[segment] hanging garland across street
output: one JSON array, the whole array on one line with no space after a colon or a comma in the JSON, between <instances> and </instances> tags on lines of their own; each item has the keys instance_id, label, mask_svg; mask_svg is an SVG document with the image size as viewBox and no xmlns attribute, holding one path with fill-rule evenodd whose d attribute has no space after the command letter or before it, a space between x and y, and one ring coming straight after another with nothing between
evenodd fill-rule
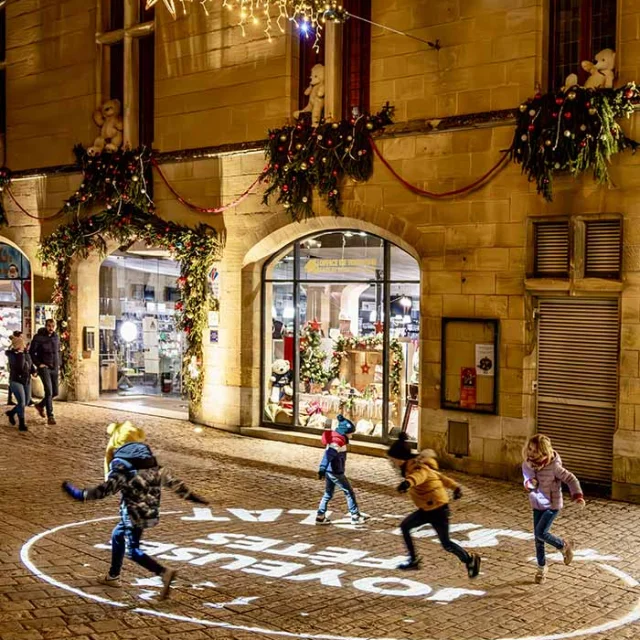
<instances>
[{"instance_id":1,"label":"hanging garland across street","mask_svg":"<svg viewBox=\"0 0 640 640\"><path fill-rule=\"evenodd\" d=\"M348 356L348 351L359 350L382 350L383 346L383 333L377 333L369 336L346 337L342 336L338 337L334 342L334 346L330 366L330 372L329 379L340 378L340 365L343 359ZM393 396L399 397L400 393L401 374L404 357L401 342L396 338L391 338L390 343L391 364L390 381L390 391Z\"/></svg>"},{"instance_id":2,"label":"hanging garland across street","mask_svg":"<svg viewBox=\"0 0 640 640\"><path fill-rule=\"evenodd\" d=\"M629 84L617 89L586 89L577 85L564 92L539 93L519 106L516 131L510 151L513 161L522 165L522 172L526 174L529 180L536 182L538 192L549 202L552 198L553 177L555 172L567 172L575 177L584 171L592 170L595 181L610 184L608 165L612 155L630 147L634 153L639 143L627 137L615 119L622 117L630 117L634 110L633 100L639 96L634 82Z\"/></svg>"},{"instance_id":3,"label":"hanging garland across street","mask_svg":"<svg viewBox=\"0 0 640 640\"><path fill-rule=\"evenodd\" d=\"M83 181L77 191L65 203L65 209L78 212L74 220L62 226L42 241L39 253L43 266L55 269L56 277L53 300L57 307L56 321L61 329L62 373L69 387L73 387L75 363L70 346L70 297L74 289L70 282L71 265L74 258L86 258L93 250L104 256L107 250L107 240L115 240L122 246L137 240L168 249L180 264L178 284L182 298L175 304L178 315L177 328L187 334L187 344L182 363L183 384L191 400L197 405L201 400L203 384L202 362L203 350L202 336L207 324L209 310L218 310L218 301L212 297L208 283L208 274L215 261L221 258L223 241L214 229L204 224L191 228L161 219L155 213L155 206L148 192L147 183L151 169L151 153L144 148L90 156L79 145L74 150L83 169ZM80 218L81 207L101 203L105 208L97 213Z\"/></svg>"},{"instance_id":4,"label":"hanging garland across street","mask_svg":"<svg viewBox=\"0 0 640 640\"><path fill-rule=\"evenodd\" d=\"M315 187L325 199L329 210L335 215L341 215L341 205L339 182L346 175L359 182L367 181L373 173L373 157L370 134L392 123L393 107L387 104L378 114L361 116L338 122L323 122L314 128L309 117L300 119L296 124L269 131L269 138L266 148L267 165L260 178L269 184L264 194L263 201L267 205L271 196L276 196L276 201L286 208L294 222L314 216L312 205L312 192Z\"/></svg>"}]
</instances>

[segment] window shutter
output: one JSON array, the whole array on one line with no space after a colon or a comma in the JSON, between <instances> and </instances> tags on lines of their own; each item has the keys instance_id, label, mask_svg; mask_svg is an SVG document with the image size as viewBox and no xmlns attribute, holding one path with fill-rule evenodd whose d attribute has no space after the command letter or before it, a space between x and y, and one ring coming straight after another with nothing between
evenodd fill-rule
<instances>
[{"instance_id":1,"label":"window shutter","mask_svg":"<svg viewBox=\"0 0 640 640\"><path fill-rule=\"evenodd\" d=\"M567 220L558 222L543 222L535 223L535 263L534 267L535 275L539 277L567 277L569 266L569 225Z\"/></svg>"},{"instance_id":2,"label":"window shutter","mask_svg":"<svg viewBox=\"0 0 640 640\"><path fill-rule=\"evenodd\" d=\"M585 275L589 277L612 278L619 278L621 269L621 220L599 220L586 223L586 252Z\"/></svg>"}]
</instances>

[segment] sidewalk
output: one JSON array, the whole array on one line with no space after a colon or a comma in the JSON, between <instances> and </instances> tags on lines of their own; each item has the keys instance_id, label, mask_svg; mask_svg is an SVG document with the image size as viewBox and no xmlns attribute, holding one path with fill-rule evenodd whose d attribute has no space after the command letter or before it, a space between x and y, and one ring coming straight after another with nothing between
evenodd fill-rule
<instances>
[{"instance_id":1,"label":"sidewalk","mask_svg":"<svg viewBox=\"0 0 640 640\"><path fill-rule=\"evenodd\" d=\"M348 470L362 509L373 516L367 525L355 527L347 521L344 498L337 494L332 502L334 525L316 528L311 522L324 485L316 478L321 449L242 437L205 428L199 434L187 423L62 402L57 407L58 427L48 427L32 412L28 434L0 425L0 640L73 638L82 640L248 638L386 639L539 640L574 637L631 638L640 637L640 553L640 506L592 499L584 512L568 505L554 527L555 534L575 537L579 551L573 564L566 568L556 554L551 556L549 578L545 585L533 585L531 514L525 494L515 484L452 473L463 486L464 497L452 505L452 538L483 555L482 575L470 582L458 561L435 544L431 528L418 532L417 543L425 561L423 570L406 574L393 569L405 551L396 527L412 506L394 491L399 479L386 460L349 454ZM127 418L144 427L158 459L212 501L211 509L196 509L165 490L161 524L145 533L149 552L181 574L169 601L157 602L157 582L126 560L121 591L96 585L94 578L108 569L110 531L117 519L117 499L75 504L59 488L63 478L84 486L102 481L106 423Z\"/></svg>"}]
</instances>

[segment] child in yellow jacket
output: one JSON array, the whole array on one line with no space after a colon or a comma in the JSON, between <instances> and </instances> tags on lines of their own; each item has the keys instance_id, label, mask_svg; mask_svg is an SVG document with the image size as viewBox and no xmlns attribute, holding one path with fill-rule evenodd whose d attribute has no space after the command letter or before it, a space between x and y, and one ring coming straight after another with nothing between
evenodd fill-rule
<instances>
[{"instance_id":1,"label":"child in yellow jacket","mask_svg":"<svg viewBox=\"0 0 640 640\"><path fill-rule=\"evenodd\" d=\"M452 489L454 500L460 499L462 493L461 488L455 481L440 473L433 452L426 450L418 455L412 452L405 433L401 433L399 439L391 445L387 454L391 461L400 471L404 479L397 488L400 493L408 493L418 509L403 520L400 526L409 555L409 559L398 565L398 569L405 570L420 569L421 558L417 556L411 535L411 530L429 523L434 529L444 549L458 557L466 566L469 577L474 578L479 574L481 558L478 554L469 553L449 538L449 497L446 488Z\"/></svg>"}]
</instances>

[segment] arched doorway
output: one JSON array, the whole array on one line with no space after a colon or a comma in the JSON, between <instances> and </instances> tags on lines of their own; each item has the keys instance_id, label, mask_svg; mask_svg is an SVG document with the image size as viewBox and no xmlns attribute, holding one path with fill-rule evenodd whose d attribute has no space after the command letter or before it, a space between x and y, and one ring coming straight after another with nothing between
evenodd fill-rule
<instances>
[{"instance_id":1,"label":"arched doorway","mask_svg":"<svg viewBox=\"0 0 640 640\"><path fill-rule=\"evenodd\" d=\"M176 326L176 304L180 298L177 280L180 274L180 265L166 250L137 242L128 247L122 247L108 256L102 263L99 276L100 296L100 394L103 401L115 400L137 409L161 409L188 414L188 402L183 397L181 368L185 341L183 333Z\"/></svg>"},{"instance_id":2,"label":"arched doorway","mask_svg":"<svg viewBox=\"0 0 640 640\"><path fill-rule=\"evenodd\" d=\"M420 266L412 256L389 241L365 231L345 229L318 233L296 241L268 260L263 269L262 390L262 421L266 426L318 433L335 422L336 416L342 413L356 424L356 438L381 442L404 430L415 440L418 433L418 344L420 324Z\"/></svg>"},{"instance_id":3,"label":"arched doorway","mask_svg":"<svg viewBox=\"0 0 640 640\"><path fill-rule=\"evenodd\" d=\"M28 258L16 247L0 240L0 384L5 389L8 384L8 377L7 362L5 352L10 347L10 338L14 331L22 331L27 339L31 338L33 329L32 316L32 279L31 268Z\"/></svg>"}]
</instances>

